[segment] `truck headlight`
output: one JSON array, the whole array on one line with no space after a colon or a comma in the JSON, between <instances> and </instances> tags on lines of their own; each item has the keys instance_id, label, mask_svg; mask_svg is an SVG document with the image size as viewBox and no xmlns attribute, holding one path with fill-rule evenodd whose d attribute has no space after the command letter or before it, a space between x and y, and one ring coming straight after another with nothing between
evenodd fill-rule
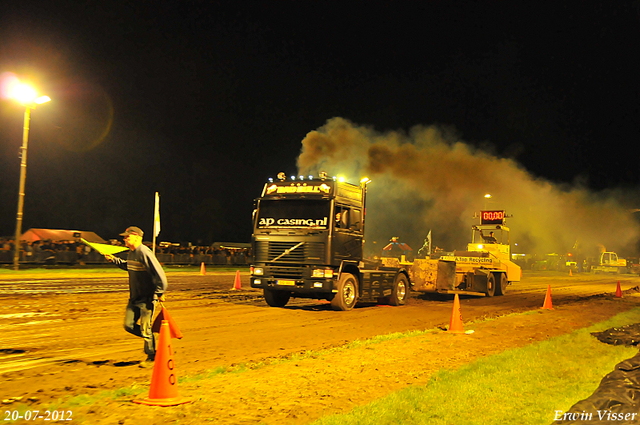
<instances>
[{"instance_id":1,"label":"truck headlight","mask_svg":"<svg viewBox=\"0 0 640 425\"><path fill-rule=\"evenodd\" d=\"M312 272L312 277L315 278L332 278L333 276L333 269L314 269Z\"/></svg>"},{"instance_id":2,"label":"truck headlight","mask_svg":"<svg viewBox=\"0 0 640 425\"><path fill-rule=\"evenodd\" d=\"M264 272L263 268L259 267L255 267L253 270L253 274L256 275L263 275L264 273Z\"/></svg>"}]
</instances>

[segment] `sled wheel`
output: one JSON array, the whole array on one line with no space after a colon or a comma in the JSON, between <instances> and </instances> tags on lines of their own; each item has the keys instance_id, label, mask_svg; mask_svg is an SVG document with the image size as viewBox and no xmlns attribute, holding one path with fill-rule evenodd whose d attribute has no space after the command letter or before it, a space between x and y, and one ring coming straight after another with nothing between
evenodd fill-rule
<instances>
[{"instance_id":1,"label":"sled wheel","mask_svg":"<svg viewBox=\"0 0 640 425\"><path fill-rule=\"evenodd\" d=\"M496 288L495 277L493 273L490 273L487 279L487 285L486 296L491 297L495 296Z\"/></svg>"},{"instance_id":2,"label":"sled wheel","mask_svg":"<svg viewBox=\"0 0 640 425\"><path fill-rule=\"evenodd\" d=\"M506 289L508 285L508 281L506 275L506 273L500 273L499 276L499 283L496 287L496 295L500 296L505 294L506 293Z\"/></svg>"}]
</instances>

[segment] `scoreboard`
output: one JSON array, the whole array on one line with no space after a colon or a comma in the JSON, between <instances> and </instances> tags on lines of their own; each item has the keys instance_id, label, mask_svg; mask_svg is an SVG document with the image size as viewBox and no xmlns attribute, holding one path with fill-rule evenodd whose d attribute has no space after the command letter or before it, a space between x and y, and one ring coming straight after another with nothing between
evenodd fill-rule
<instances>
[{"instance_id":1,"label":"scoreboard","mask_svg":"<svg viewBox=\"0 0 640 425\"><path fill-rule=\"evenodd\" d=\"M481 225L503 225L505 218L505 214L504 210L491 210L489 211L481 211Z\"/></svg>"}]
</instances>

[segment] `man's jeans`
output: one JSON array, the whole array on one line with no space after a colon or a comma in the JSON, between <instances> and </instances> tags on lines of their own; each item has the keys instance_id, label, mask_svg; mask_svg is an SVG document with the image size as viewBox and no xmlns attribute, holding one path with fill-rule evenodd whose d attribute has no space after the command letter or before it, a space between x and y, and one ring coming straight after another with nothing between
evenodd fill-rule
<instances>
[{"instance_id":1,"label":"man's jeans","mask_svg":"<svg viewBox=\"0 0 640 425\"><path fill-rule=\"evenodd\" d=\"M154 303L152 299L147 301L137 302L130 301L126 309L124 327L127 332L144 339L144 350L147 355L147 358L153 360L155 357L155 353L154 338L152 330L152 321L154 310ZM138 324L138 319L141 324Z\"/></svg>"}]
</instances>

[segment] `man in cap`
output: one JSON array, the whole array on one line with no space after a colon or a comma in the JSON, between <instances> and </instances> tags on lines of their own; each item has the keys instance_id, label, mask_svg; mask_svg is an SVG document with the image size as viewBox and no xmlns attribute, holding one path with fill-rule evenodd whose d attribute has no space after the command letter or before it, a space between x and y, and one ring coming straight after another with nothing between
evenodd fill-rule
<instances>
[{"instance_id":1,"label":"man in cap","mask_svg":"<svg viewBox=\"0 0 640 425\"><path fill-rule=\"evenodd\" d=\"M122 269L128 271L130 295L126 310L124 328L128 332L144 339L144 350L147 356L146 360L140 363L141 368L152 366L155 358L155 343L152 328L152 321L155 304L158 300L162 301L167 287L167 281L165 273L152 251L142 243L143 232L139 227L131 226L124 232L120 234L124 239L125 244L129 249L127 260L110 255L106 255L107 260L112 262Z\"/></svg>"}]
</instances>

